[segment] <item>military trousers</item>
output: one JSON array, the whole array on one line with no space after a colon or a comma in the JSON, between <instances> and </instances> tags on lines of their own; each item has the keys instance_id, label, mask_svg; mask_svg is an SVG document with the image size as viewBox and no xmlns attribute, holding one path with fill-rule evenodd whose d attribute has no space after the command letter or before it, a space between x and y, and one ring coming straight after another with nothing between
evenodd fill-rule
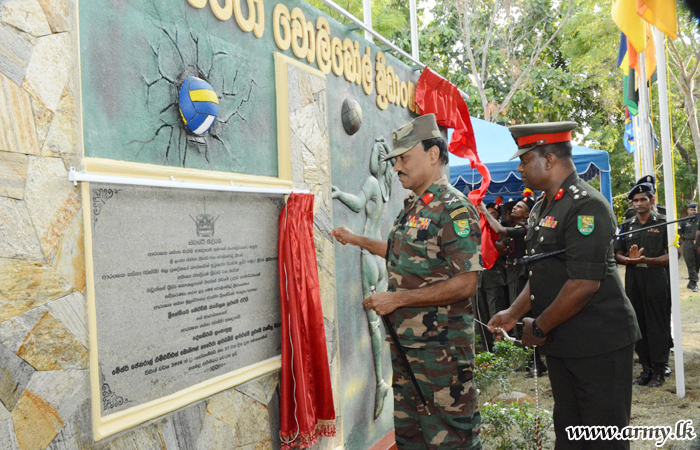
<instances>
[{"instance_id":1,"label":"military trousers","mask_svg":"<svg viewBox=\"0 0 700 450\"><path fill-rule=\"evenodd\" d=\"M478 406L476 389L473 384L474 354L472 348L458 347L433 347L417 349L403 347L427 403L431 416L427 414L419 396L414 388L407 370L398 357L395 346L391 344L393 375L394 407L394 418L396 443L399 450L424 450L455 449L478 450L482 448L479 436L481 421Z\"/></svg>"},{"instance_id":2,"label":"military trousers","mask_svg":"<svg viewBox=\"0 0 700 450\"><path fill-rule=\"evenodd\" d=\"M700 269L700 254L698 254L698 247L695 246L695 244L689 241L684 241L682 247L682 251L683 255L688 271L688 277L691 282L697 283L699 279L698 273Z\"/></svg>"},{"instance_id":3,"label":"military trousers","mask_svg":"<svg viewBox=\"0 0 700 450\"><path fill-rule=\"evenodd\" d=\"M629 425L631 409L634 343L615 351L586 358L562 358L547 356L547 362L554 401L553 417L556 437L555 450L629 450L631 442L624 440L574 440L568 438L566 428L572 426L617 426L619 430Z\"/></svg>"},{"instance_id":4,"label":"military trousers","mask_svg":"<svg viewBox=\"0 0 700 450\"><path fill-rule=\"evenodd\" d=\"M641 364L649 366L667 364L669 355L669 345L671 341L670 324L670 290L668 273L664 267L641 268L632 266L627 266L625 277L625 290L635 311L642 337L637 343L635 348Z\"/></svg>"}]
</instances>

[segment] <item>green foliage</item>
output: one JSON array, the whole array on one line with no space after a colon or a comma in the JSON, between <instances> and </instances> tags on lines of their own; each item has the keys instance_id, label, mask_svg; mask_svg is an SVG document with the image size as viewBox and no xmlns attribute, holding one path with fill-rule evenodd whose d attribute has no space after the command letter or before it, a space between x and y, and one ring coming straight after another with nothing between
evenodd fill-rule
<instances>
[{"instance_id":1,"label":"green foliage","mask_svg":"<svg viewBox=\"0 0 700 450\"><path fill-rule=\"evenodd\" d=\"M518 347L511 342L503 340L495 343L493 349L493 353L489 352L483 352L476 355L474 375L475 379L475 384L479 390L481 398L492 398L501 393L509 392L511 388L511 384L510 377L515 370L526 367L527 363L532 357L533 351L529 349Z\"/></svg>"},{"instance_id":2,"label":"green foliage","mask_svg":"<svg viewBox=\"0 0 700 450\"><path fill-rule=\"evenodd\" d=\"M481 436L484 448L499 450L534 450L538 448L536 440L536 421L539 416L540 435L544 444L550 439L546 432L553 425L553 418L552 413L546 410L540 410L538 415L535 406L528 402L509 404L502 402L496 403L485 403L481 408L482 427Z\"/></svg>"}]
</instances>

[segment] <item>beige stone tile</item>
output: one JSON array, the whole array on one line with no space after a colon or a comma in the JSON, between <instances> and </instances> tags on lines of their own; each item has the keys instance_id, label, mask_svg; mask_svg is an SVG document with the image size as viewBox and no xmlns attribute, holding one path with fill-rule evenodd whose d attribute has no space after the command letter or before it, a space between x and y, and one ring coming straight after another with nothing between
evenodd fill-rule
<instances>
[{"instance_id":1,"label":"beige stone tile","mask_svg":"<svg viewBox=\"0 0 700 450\"><path fill-rule=\"evenodd\" d=\"M0 322L0 344L1 344L16 354L27 336L45 313L47 311L45 307L39 307L28 312L7 320Z\"/></svg>"},{"instance_id":2,"label":"beige stone tile","mask_svg":"<svg viewBox=\"0 0 700 450\"><path fill-rule=\"evenodd\" d=\"M70 22L68 0L39 0L39 3L44 11L47 19L52 31L55 33L62 32L70 30Z\"/></svg>"},{"instance_id":3,"label":"beige stone tile","mask_svg":"<svg viewBox=\"0 0 700 450\"><path fill-rule=\"evenodd\" d=\"M40 319L30 333L26 337L16 354L38 370L84 369L88 368L88 350L78 342L66 328L47 311Z\"/></svg>"},{"instance_id":4,"label":"beige stone tile","mask_svg":"<svg viewBox=\"0 0 700 450\"><path fill-rule=\"evenodd\" d=\"M266 407L249 397L233 390L229 390L212 397L207 406L207 412L232 428L234 432L233 438L229 445L233 448L257 442L269 438L269 415Z\"/></svg>"},{"instance_id":5,"label":"beige stone tile","mask_svg":"<svg viewBox=\"0 0 700 450\"><path fill-rule=\"evenodd\" d=\"M86 450L152 450L165 450L159 423L155 423L147 426L131 429L105 441L83 447Z\"/></svg>"},{"instance_id":6,"label":"beige stone tile","mask_svg":"<svg viewBox=\"0 0 700 450\"><path fill-rule=\"evenodd\" d=\"M45 14L37 0L4 0L0 5L0 23L12 26L24 32L36 37L47 35L52 32Z\"/></svg>"},{"instance_id":7,"label":"beige stone tile","mask_svg":"<svg viewBox=\"0 0 700 450\"><path fill-rule=\"evenodd\" d=\"M58 370L56 371L43 371L35 373L26 389L39 397L56 411L64 422L68 422L73 415L84 401L89 397L89 375L87 370Z\"/></svg>"},{"instance_id":8,"label":"beige stone tile","mask_svg":"<svg viewBox=\"0 0 700 450\"><path fill-rule=\"evenodd\" d=\"M26 389L12 413L12 418L19 448L22 450L38 450L46 448L58 433L64 424L57 412L39 397Z\"/></svg>"},{"instance_id":9,"label":"beige stone tile","mask_svg":"<svg viewBox=\"0 0 700 450\"><path fill-rule=\"evenodd\" d=\"M44 259L43 253L26 206L25 202L5 197L0 197L0 257L39 261Z\"/></svg>"},{"instance_id":10,"label":"beige stone tile","mask_svg":"<svg viewBox=\"0 0 700 450\"><path fill-rule=\"evenodd\" d=\"M39 151L40 154L54 116L54 113L47 108L38 100L30 97L33 113ZM44 156L50 156L49 154Z\"/></svg>"},{"instance_id":11,"label":"beige stone tile","mask_svg":"<svg viewBox=\"0 0 700 450\"><path fill-rule=\"evenodd\" d=\"M57 33L37 38L34 50L22 86L26 91L50 110L55 112L64 89L68 81L73 64L73 55L70 35L66 33Z\"/></svg>"},{"instance_id":12,"label":"beige stone tile","mask_svg":"<svg viewBox=\"0 0 700 450\"><path fill-rule=\"evenodd\" d=\"M0 24L0 73L2 73L18 87L22 86L24 78L34 50L34 46L29 42L17 31L12 27ZM0 101L0 106L4 103Z\"/></svg>"},{"instance_id":13,"label":"beige stone tile","mask_svg":"<svg viewBox=\"0 0 700 450\"><path fill-rule=\"evenodd\" d=\"M26 155L0 151L0 196L8 197L20 200L24 198L24 189L27 173L27 159Z\"/></svg>"},{"instance_id":14,"label":"beige stone tile","mask_svg":"<svg viewBox=\"0 0 700 450\"><path fill-rule=\"evenodd\" d=\"M34 116L29 95L10 79L0 74L0 121L3 125L0 129L0 150L4 151L34 155L39 154L39 149L34 120ZM3 56L0 50L0 61ZM3 37L0 36L0 43Z\"/></svg>"},{"instance_id":15,"label":"beige stone tile","mask_svg":"<svg viewBox=\"0 0 700 450\"><path fill-rule=\"evenodd\" d=\"M267 374L235 387L235 390L255 400L263 405L267 406L275 393L276 388L279 383L279 371L272 372L274 373Z\"/></svg>"},{"instance_id":16,"label":"beige stone tile","mask_svg":"<svg viewBox=\"0 0 700 450\"><path fill-rule=\"evenodd\" d=\"M25 362L9 349L3 345L0 345L0 402L8 411L12 411L15 407L19 399L36 371L33 367Z\"/></svg>"},{"instance_id":17,"label":"beige stone tile","mask_svg":"<svg viewBox=\"0 0 700 450\"><path fill-rule=\"evenodd\" d=\"M55 156L64 157L77 154L78 150L78 119L73 95L66 87L62 94L42 148L41 147L42 154L49 156Z\"/></svg>"},{"instance_id":18,"label":"beige stone tile","mask_svg":"<svg viewBox=\"0 0 700 450\"><path fill-rule=\"evenodd\" d=\"M78 290L82 292L85 287L85 265L84 242L84 232L83 219L81 210L79 210L61 237L51 256L50 264L69 282Z\"/></svg>"},{"instance_id":19,"label":"beige stone tile","mask_svg":"<svg viewBox=\"0 0 700 450\"><path fill-rule=\"evenodd\" d=\"M79 292L73 292L72 294L57 300L48 303L45 307L56 319L60 321L73 336L84 346L88 348L88 324L85 297Z\"/></svg>"},{"instance_id":20,"label":"beige stone tile","mask_svg":"<svg viewBox=\"0 0 700 450\"><path fill-rule=\"evenodd\" d=\"M44 263L31 262L14 259L0 258L0 322L22 314L30 310L41 306L53 300L66 296L76 290L52 268Z\"/></svg>"},{"instance_id":21,"label":"beige stone tile","mask_svg":"<svg viewBox=\"0 0 700 450\"><path fill-rule=\"evenodd\" d=\"M44 255L49 256L61 237L75 217L80 207L80 198L78 188L68 181L67 172L61 160L56 158L47 158L30 156L25 191L25 201Z\"/></svg>"},{"instance_id":22,"label":"beige stone tile","mask_svg":"<svg viewBox=\"0 0 700 450\"><path fill-rule=\"evenodd\" d=\"M229 448L233 448L232 442L235 440L235 432L233 428L210 414L206 414L201 432L197 441L196 450L207 450Z\"/></svg>"}]
</instances>

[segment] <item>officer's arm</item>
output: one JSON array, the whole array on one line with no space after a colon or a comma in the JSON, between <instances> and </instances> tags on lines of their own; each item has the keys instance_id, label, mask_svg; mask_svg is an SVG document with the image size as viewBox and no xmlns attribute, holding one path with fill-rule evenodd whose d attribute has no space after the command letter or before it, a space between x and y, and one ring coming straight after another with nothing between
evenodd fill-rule
<instances>
[{"instance_id":1,"label":"officer's arm","mask_svg":"<svg viewBox=\"0 0 700 450\"><path fill-rule=\"evenodd\" d=\"M657 257L648 257L642 256L641 261L649 266L669 266L669 254L667 253Z\"/></svg>"},{"instance_id":2,"label":"officer's arm","mask_svg":"<svg viewBox=\"0 0 700 450\"><path fill-rule=\"evenodd\" d=\"M578 279L570 279L565 282L554 301L536 319L537 326L546 334L575 315L583 309L597 291L600 285L600 281L596 280Z\"/></svg>"},{"instance_id":3,"label":"officer's arm","mask_svg":"<svg viewBox=\"0 0 700 450\"><path fill-rule=\"evenodd\" d=\"M494 218L487 210L483 203L479 203L477 207L478 210L481 215L486 218L487 222L492 229L501 236L506 236L507 231L506 228L501 225L499 221Z\"/></svg>"},{"instance_id":4,"label":"officer's arm","mask_svg":"<svg viewBox=\"0 0 700 450\"><path fill-rule=\"evenodd\" d=\"M515 302L507 309L499 312L489 321L488 326L490 332L497 333L497 328L501 328L508 331L516 325L518 319L522 317L531 309L530 289L529 280L523 290L518 296Z\"/></svg>"},{"instance_id":5,"label":"officer's arm","mask_svg":"<svg viewBox=\"0 0 700 450\"><path fill-rule=\"evenodd\" d=\"M339 227L332 230L330 234L332 239L334 238L343 245L349 244L358 246L369 251L369 252L384 258L386 256L388 244L387 241L371 238L354 233L345 227Z\"/></svg>"},{"instance_id":6,"label":"officer's arm","mask_svg":"<svg viewBox=\"0 0 700 450\"><path fill-rule=\"evenodd\" d=\"M432 285L417 289L392 292L381 292L368 297L363 303L366 309L373 309L378 315L385 315L403 307L429 307L449 305L463 301L475 295L477 286L478 272L466 272L444 281Z\"/></svg>"}]
</instances>

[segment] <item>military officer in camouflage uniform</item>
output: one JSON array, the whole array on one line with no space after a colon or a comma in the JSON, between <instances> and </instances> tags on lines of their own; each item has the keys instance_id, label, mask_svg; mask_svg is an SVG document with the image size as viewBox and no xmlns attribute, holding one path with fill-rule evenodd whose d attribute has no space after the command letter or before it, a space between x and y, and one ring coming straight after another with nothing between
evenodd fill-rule
<instances>
[{"instance_id":1,"label":"military officer in camouflage uniform","mask_svg":"<svg viewBox=\"0 0 700 450\"><path fill-rule=\"evenodd\" d=\"M427 414L410 380L407 369L397 358L396 350L392 344L393 380L396 442L399 449L482 449L479 437L480 421L476 392L473 382L474 352L474 329L470 299L476 293L478 273L482 268L480 257L480 232L478 215L474 206L463 194L452 187L444 175L444 167L448 159L446 142L441 136L433 113L418 118L393 133L393 150L386 158L395 158L394 168L403 187L413 192L404 200L404 210L398 215L387 241L358 236L345 228L335 228L330 234L342 244L351 243L386 258L389 280L388 292L379 292L365 299L363 305L381 315L388 315L394 325L428 405L431 415Z\"/></svg>"},{"instance_id":2,"label":"military officer in camouflage uniform","mask_svg":"<svg viewBox=\"0 0 700 450\"><path fill-rule=\"evenodd\" d=\"M698 292L698 274L700 267L700 255L696 246L696 238L698 231L698 218L696 217L683 222L679 226L679 232L682 242L682 252L688 271L689 282L687 288L694 292ZM698 203L689 203L687 206L687 216L696 216L698 212Z\"/></svg>"},{"instance_id":3,"label":"military officer in camouflage uniform","mask_svg":"<svg viewBox=\"0 0 700 450\"><path fill-rule=\"evenodd\" d=\"M571 132L578 125L574 121L512 126L510 130L519 148L513 158L520 157L519 171L526 187L543 192L530 215L526 239L528 256L543 255L543 259L528 263L528 282L511 307L495 316L488 325L496 333L499 327L507 331L514 327L518 319L531 310L533 318L524 318L523 345L537 346L546 357L554 402L555 450L573 449L584 450L629 449L629 440L569 440L566 429L573 426L617 426L621 429L629 424L631 408L633 358L634 344L640 336L634 311L622 288L613 253L613 239L617 226L611 206L600 193L578 177L572 157Z\"/></svg>"}]
</instances>

